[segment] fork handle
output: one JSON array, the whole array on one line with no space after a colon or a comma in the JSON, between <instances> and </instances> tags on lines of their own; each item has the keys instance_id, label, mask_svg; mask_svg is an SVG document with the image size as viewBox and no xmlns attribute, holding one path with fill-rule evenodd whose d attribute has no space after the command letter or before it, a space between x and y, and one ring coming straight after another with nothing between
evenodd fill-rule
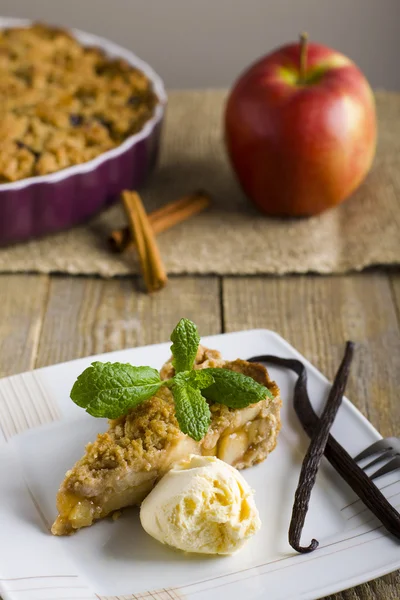
<instances>
[{"instance_id":1,"label":"fork handle","mask_svg":"<svg viewBox=\"0 0 400 600\"><path fill-rule=\"evenodd\" d=\"M400 514L390 503L369 477L334 437L329 435L324 454L330 463L348 484L372 513L378 518L387 531L400 540ZM282 358L270 355L251 357L248 362L264 362L288 368L295 372L298 376L294 392L294 408L301 423L308 436L312 438L320 426L320 419L313 410L307 391L307 374L305 366L299 360Z\"/></svg>"}]
</instances>

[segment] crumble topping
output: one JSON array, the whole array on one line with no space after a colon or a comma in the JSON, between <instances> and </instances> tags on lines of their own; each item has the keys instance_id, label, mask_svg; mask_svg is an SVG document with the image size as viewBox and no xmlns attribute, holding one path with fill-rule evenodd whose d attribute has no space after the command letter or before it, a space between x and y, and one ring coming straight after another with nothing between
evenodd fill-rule
<instances>
[{"instance_id":1,"label":"crumble topping","mask_svg":"<svg viewBox=\"0 0 400 600\"><path fill-rule=\"evenodd\" d=\"M74 469L67 474L70 488L77 490L89 481L97 478L102 479L107 476L107 472L113 477L113 471L118 470L125 471L129 468L148 471L157 466L159 457L163 450L175 443L179 438L183 437L175 417L171 391L165 388L161 388L157 395L142 403L126 415L115 420L111 420L109 430L105 433L99 434L94 442L87 444L85 455Z\"/></svg>"},{"instance_id":2,"label":"crumble topping","mask_svg":"<svg viewBox=\"0 0 400 600\"><path fill-rule=\"evenodd\" d=\"M27 28L13 28L0 30L0 183L16 181L23 178L47 174L77 164L85 162L120 144L131 135L141 130L146 121L152 117L157 100L150 81L143 73L122 59L110 59L101 49L83 46L65 30L37 24Z\"/></svg>"}]
</instances>

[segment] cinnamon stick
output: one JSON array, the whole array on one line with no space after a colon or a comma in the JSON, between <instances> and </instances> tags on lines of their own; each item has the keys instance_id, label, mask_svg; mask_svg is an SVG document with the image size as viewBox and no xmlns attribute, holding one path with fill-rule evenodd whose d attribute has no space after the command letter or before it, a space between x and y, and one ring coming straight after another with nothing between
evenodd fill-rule
<instances>
[{"instance_id":1,"label":"cinnamon stick","mask_svg":"<svg viewBox=\"0 0 400 600\"><path fill-rule=\"evenodd\" d=\"M146 287L149 292L154 292L163 288L167 282L167 276L164 267L154 235L150 225L149 218L144 208L140 197L136 192L128 191L122 191L122 202L128 220L130 235L135 241L141 268Z\"/></svg>"},{"instance_id":2,"label":"cinnamon stick","mask_svg":"<svg viewBox=\"0 0 400 600\"><path fill-rule=\"evenodd\" d=\"M211 199L209 193L200 190L169 203L149 214L148 217L153 233L158 234L198 214L206 209L210 204ZM129 226L124 228L112 231L109 237L109 244L113 251L118 252L123 252L128 249L135 248L135 240L131 236Z\"/></svg>"}]
</instances>

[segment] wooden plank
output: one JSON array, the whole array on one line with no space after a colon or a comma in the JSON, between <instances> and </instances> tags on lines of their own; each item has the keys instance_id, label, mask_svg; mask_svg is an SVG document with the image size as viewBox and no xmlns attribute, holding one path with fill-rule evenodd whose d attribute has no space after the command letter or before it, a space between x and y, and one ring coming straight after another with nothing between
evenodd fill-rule
<instances>
[{"instance_id":1,"label":"wooden plank","mask_svg":"<svg viewBox=\"0 0 400 600\"><path fill-rule=\"evenodd\" d=\"M2 274L0 278L0 304L1 308L0 331L0 377L6 376L29 370L34 366L42 323L44 307L46 302L49 281L47 275L38 275Z\"/></svg>"},{"instance_id":2,"label":"wooden plank","mask_svg":"<svg viewBox=\"0 0 400 600\"><path fill-rule=\"evenodd\" d=\"M398 391L400 387L400 371L398 364L400 349L400 335L388 277L382 273L332 277L246 278L224 280L223 293L225 327L227 331L257 327L263 327L275 330L300 351L328 377L332 378L341 358L346 340L351 339L357 343L356 355L348 388L348 394L352 400L384 435L394 434L400 423L400 405L398 401Z\"/></svg>"},{"instance_id":3,"label":"wooden plank","mask_svg":"<svg viewBox=\"0 0 400 600\"><path fill-rule=\"evenodd\" d=\"M345 591L341 593L335 594L325 598L325 600L399 600L400 594L400 570L384 577L374 580L370 582Z\"/></svg>"},{"instance_id":4,"label":"wooden plank","mask_svg":"<svg viewBox=\"0 0 400 600\"><path fill-rule=\"evenodd\" d=\"M399 325L400 327L400 272L397 273L390 276L390 281L392 289L393 299L394 303L395 303L397 315Z\"/></svg>"},{"instance_id":5,"label":"wooden plank","mask_svg":"<svg viewBox=\"0 0 400 600\"><path fill-rule=\"evenodd\" d=\"M223 282L223 301L225 330L230 331L254 328L268 328L276 331L291 343L328 377L332 378L341 358L346 340L350 339L356 342L356 354L348 387L348 396L384 435L398 435L400 431L400 405L398 397L400 386L399 358L400 354L400 334L389 277L381 272L337 277L299 276L280 278L225 278ZM329 600L394 600L400 597L400 572L391 575L348 591L331 596Z\"/></svg>"},{"instance_id":6,"label":"wooden plank","mask_svg":"<svg viewBox=\"0 0 400 600\"><path fill-rule=\"evenodd\" d=\"M167 341L174 327L180 318L184 316L195 321L202 336L221 332L220 303L219 294L220 288L219 279L215 277L195 278L171 278L165 290L150 296L136 290L134 281L126 279L103 280L91 278L51 277L48 303L44 318L36 365L38 367L93 354L125 348Z\"/></svg>"}]
</instances>

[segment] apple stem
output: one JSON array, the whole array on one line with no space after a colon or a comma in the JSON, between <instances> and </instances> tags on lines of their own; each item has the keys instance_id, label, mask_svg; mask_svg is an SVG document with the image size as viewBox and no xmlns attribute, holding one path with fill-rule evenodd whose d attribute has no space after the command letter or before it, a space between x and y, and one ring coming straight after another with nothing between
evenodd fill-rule
<instances>
[{"instance_id":1,"label":"apple stem","mask_svg":"<svg viewBox=\"0 0 400 600\"><path fill-rule=\"evenodd\" d=\"M300 74L299 78L301 83L305 83L306 79L307 59L308 34L304 32L300 35Z\"/></svg>"}]
</instances>

